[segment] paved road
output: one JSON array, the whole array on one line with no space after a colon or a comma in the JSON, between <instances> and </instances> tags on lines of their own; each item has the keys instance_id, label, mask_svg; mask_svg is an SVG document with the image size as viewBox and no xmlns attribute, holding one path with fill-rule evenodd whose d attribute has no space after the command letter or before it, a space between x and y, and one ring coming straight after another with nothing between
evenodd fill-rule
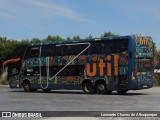
<instances>
[{"instance_id":1,"label":"paved road","mask_svg":"<svg viewBox=\"0 0 160 120\"><path fill-rule=\"evenodd\" d=\"M50 93L44 93L41 91L30 93L23 92L23 90L21 89L11 89L7 86L0 86L0 111L53 111L108 111L127 110L131 111L135 110L136 111L141 110L139 111L150 110L160 110L160 88L156 87L150 89L146 89L137 91L130 91L125 95L119 95L115 92L111 95L98 95L96 94L92 95L88 95L84 94L80 91L53 91Z\"/></svg>"}]
</instances>

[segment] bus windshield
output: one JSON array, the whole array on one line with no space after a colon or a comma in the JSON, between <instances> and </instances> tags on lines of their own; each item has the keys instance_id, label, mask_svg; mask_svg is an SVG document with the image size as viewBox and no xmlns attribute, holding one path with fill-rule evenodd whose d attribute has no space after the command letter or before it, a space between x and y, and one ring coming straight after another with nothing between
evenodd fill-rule
<instances>
[{"instance_id":1,"label":"bus windshield","mask_svg":"<svg viewBox=\"0 0 160 120\"><path fill-rule=\"evenodd\" d=\"M149 37L138 37L136 40L136 60L137 68L137 72L150 72L152 71L153 59L153 43L151 38Z\"/></svg>"},{"instance_id":2,"label":"bus windshield","mask_svg":"<svg viewBox=\"0 0 160 120\"><path fill-rule=\"evenodd\" d=\"M137 64L137 72L147 72L152 70L152 59L138 59L136 60Z\"/></svg>"},{"instance_id":3,"label":"bus windshield","mask_svg":"<svg viewBox=\"0 0 160 120\"><path fill-rule=\"evenodd\" d=\"M153 43L151 38L149 37L140 37L136 39L136 58L152 58L153 56Z\"/></svg>"}]
</instances>

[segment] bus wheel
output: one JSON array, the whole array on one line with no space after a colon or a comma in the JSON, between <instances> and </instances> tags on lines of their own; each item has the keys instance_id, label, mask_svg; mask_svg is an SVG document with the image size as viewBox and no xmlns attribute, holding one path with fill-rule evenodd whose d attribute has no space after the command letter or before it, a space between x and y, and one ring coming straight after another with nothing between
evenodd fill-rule
<instances>
[{"instance_id":1,"label":"bus wheel","mask_svg":"<svg viewBox=\"0 0 160 120\"><path fill-rule=\"evenodd\" d=\"M29 82L24 82L23 84L23 88L25 92L30 92L31 91L31 87Z\"/></svg>"},{"instance_id":2,"label":"bus wheel","mask_svg":"<svg viewBox=\"0 0 160 120\"><path fill-rule=\"evenodd\" d=\"M50 89L43 89L44 94L45 93L48 93L52 90Z\"/></svg>"},{"instance_id":3,"label":"bus wheel","mask_svg":"<svg viewBox=\"0 0 160 120\"><path fill-rule=\"evenodd\" d=\"M82 90L83 90L85 94L93 94L94 92L94 88L91 82L84 82L82 85Z\"/></svg>"},{"instance_id":4,"label":"bus wheel","mask_svg":"<svg viewBox=\"0 0 160 120\"><path fill-rule=\"evenodd\" d=\"M119 94L122 95L126 94L127 90L121 90L116 92Z\"/></svg>"},{"instance_id":5,"label":"bus wheel","mask_svg":"<svg viewBox=\"0 0 160 120\"><path fill-rule=\"evenodd\" d=\"M106 85L102 82L100 82L96 84L96 92L99 94L105 94L107 92L106 89Z\"/></svg>"}]
</instances>

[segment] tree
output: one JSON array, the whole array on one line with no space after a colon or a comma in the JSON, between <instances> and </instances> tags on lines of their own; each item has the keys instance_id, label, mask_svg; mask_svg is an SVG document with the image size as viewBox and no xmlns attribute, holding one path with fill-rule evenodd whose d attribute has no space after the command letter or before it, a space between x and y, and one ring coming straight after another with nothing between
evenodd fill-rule
<instances>
[{"instance_id":1,"label":"tree","mask_svg":"<svg viewBox=\"0 0 160 120\"><path fill-rule=\"evenodd\" d=\"M90 33L90 35L85 38L87 39L93 39L93 37Z\"/></svg>"},{"instance_id":2,"label":"tree","mask_svg":"<svg viewBox=\"0 0 160 120\"><path fill-rule=\"evenodd\" d=\"M71 36L67 37L67 39L68 41L72 39L69 37Z\"/></svg>"},{"instance_id":3,"label":"tree","mask_svg":"<svg viewBox=\"0 0 160 120\"><path fill-rule=\"evenodd\" d=\"M78 40L76 41L80 40L80 36L78 35L77 35L73 37L73 40Z\"/></svg>"},{"instance_id":4,"label":"tree","mask_svg":"<svg viewBox=\"0 0 160 120\"><path fill-rule=\"evenodd\" d=\"M29 42L32 43L40 43L42 41L37 38L34 38Z\"/></svg>"},{"instance_id":5,"label":"tree","mask_svg":"<svg viewBox=\"0 0 160 120\"><path fill-rule=\"evenodd\" d=\"M106 37L115 36L119 36L116 34L112 33L109 31L110 32L105 32L102 36L102 37Z\"/></svg>"},{"instance_id":6,"label":"tree","mask_svg":"<svg viewBox=\"0 0 160 120\"><path fill-rule=\"evenodd\" d=\"M160 69L160 51L157 51L155 57L154 64L155 62L155 69Z\"/></svg>"},{"instance_id":7,"label":"tree","mask_svg":"<svg viewBox=\"0 0 160 120\"><path fill-rule=\"evenodd\" d=\"M63 40L60 36L56 35L58 36L54 36L48 35L47 39L45 41L49 42L62 41Z\"/></svg>"}]
</instances>

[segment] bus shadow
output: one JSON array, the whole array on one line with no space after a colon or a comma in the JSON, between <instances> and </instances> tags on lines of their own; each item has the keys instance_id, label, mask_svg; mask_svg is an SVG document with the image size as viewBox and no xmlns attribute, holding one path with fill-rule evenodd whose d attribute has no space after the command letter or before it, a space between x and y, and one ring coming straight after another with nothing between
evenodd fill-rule
<instances>
[{"instance_id":1,"label":"bus shadow","mask_svg":"<svg viewBox=\"0 0 160 120\"><path fill-rule=\"evenodd\" d=\"M16 90L12 91L7 91L9 92L13 93L11 92L16 93L28 93L32 94L30 93L35 94L33 93L38 94L43 94L41 93L45 94L49 94L53 93L60 94L85 94L81 91L53 91L53 90L49 92L44 92L41 90L29 92L26 92L22 90Z\"/></svg>"},{"instance_id":2,"label":"bus shadow","mask_svg":"<svg viewBox=\"0 0 160 120\"><path fill-rule=\"evenodd\" d=\"M137 93L133 92L131 93L127 93L120 96L128 96L141 95L150 95L146 93ZM112 95L121 95L119 94L115 92L115 93L110 94Z\"/></svg>"},{"instance_id":3,"label":"bus shadow","mask_svg":"<svg viewBox=\"0 0 160 120\"><path fill-rule=\"evenodd\" d=\"M54 93L59 94L76 94L91 95L100 95L104 96L105 95L110 95L108 96L112 95L110 96L115 95L119 95L117 92L114 92L110 94L84 94L84 92L82 91L70 91L67 90L65 91L66 90L62 91L55 90L57 91L52 90L51 92L47 93L44 92L40 90L33 92L25 92L22 90L18 90L14 91L9 91L7 92L20 93L27 93L38 94L36 93L40 94L44 93L42 94L49 94L53 93L54 95ZM121 96L128 96L143 95L150 95L146 93L139 93L133 92L129 92L123 95L120 95Z\"/></svg>"}]
</instances>

